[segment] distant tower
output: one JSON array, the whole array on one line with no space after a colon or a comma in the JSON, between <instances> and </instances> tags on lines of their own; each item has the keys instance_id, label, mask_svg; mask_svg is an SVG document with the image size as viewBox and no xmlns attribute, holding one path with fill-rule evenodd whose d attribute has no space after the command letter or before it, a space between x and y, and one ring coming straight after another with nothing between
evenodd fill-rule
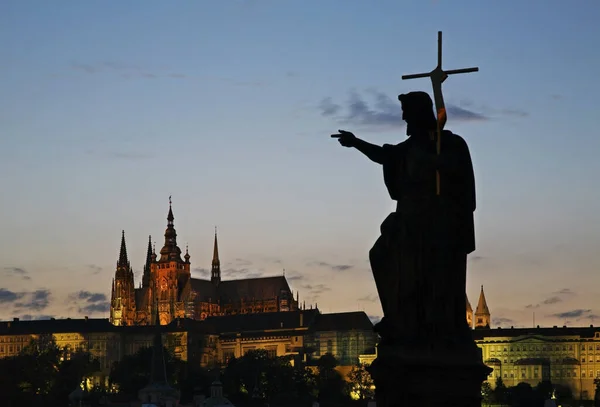
<instances>
[{"instance_id":1,"label":"distant tower","mask_svg":"<svg viewBox=\"0 0 600 407\"><path fill-rule=\"evenodd\" d=\"M142 287L148 287L150 286L151 276L151 268L150 266L153 260L152 256L153 252L152 244L151 240L151 236L149 236L149 240L147 250L146 264L144 265L143 272L142 283Z\"/></svg>"},{"instance_id":2,"label":"distant tower","mask_svg":"<svg viewBox=\"0 0 600 407\"><path fill-rule=\"evenodd\" d=\"M468 297L465 293L466 301L466 320L468 325L470 329L473 329L473 310L471 305L468 299Z\"/></svg>"},{"instance_id":3,"label":"distant tower","mask_svg":"<svg viewBox=\"0 0 600 407\"><path fill-rule=\"evenodd\" d=\"M478 303L475 314L475 328L491 328L491 317L490 313L485 297L484 290L482 284Z\"/></svg>"},{"instance_id":4,"label":"distant tower","mask_svg":"<svg viewBox=\"0 0 600 407\"><path fill-rule=\"evenodd\" d=\"M189 255L186 262L181 257L182 250L178 247L176 239L177 235L174 225L174 218L172 207L171 197L169 197L169 210L167 218L167 227L164 235L165 239L164 245L160 251L160 258L154 261L150 264L151 274L150 286L151 292L151 298L149 298L154 307L159 309L152 309L152 323L165 325L171 322L174 318L181 317L185 317L185 299L180 296L184 293L180 288L184 287L187 282L190 278L190 270ZM154 253L151 257L156 258ZM155 321L158 315L159 320Z\"/></svg>"},{"instance_id":5,"label":"distant tower","mask_svg":"<svg viewBox=\"0 0 600 407\"><path fill-rule=\"evenodd\" d=\"M211 270L211 282L217 286L221 281L221 277L220 264L218 248L217 234L217 230L215 226L214 246L212 263Z\"/></svg>"},{"instance_id":6,"label":"distant tower","mask_svg":"<svg viewBox=\"0 0 600 407\"><path fill-rule=\"evenodd\" d=\"M134 289L134 276L128 259L126 247L124 231L122 231L122 237L119 257L116 268L115 276L113 280L111 296L110 321L113 325L134 325L136 311Z\"/></svg>"}]
</instances>

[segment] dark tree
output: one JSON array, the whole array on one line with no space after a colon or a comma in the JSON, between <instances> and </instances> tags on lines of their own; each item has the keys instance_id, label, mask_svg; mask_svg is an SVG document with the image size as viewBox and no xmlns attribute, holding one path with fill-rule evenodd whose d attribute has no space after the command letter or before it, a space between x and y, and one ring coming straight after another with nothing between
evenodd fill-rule
<instances>
[{"instance_id":1,"label":"dark tree","mask_svg":"<svg viewBox=\"0 0 600 407\"><path fill-rule=\"evenodd\" d=\"M342 403L348 401L349 397L348 384L336 369L338 362L332 354L328 353L320 358L317 363L318 368L317 381L319 401L324 406Z\"/></svg>"},{"instance_id":2,"label":"dark tree","mask_svg":"<svg viewBox=\"0 0 600 407\"><path fill-rule=\"evenodd\" d=\"M315 381L310 371L303 364L292 366L290 357L269 357L265 350L256 350L246 353L243 357L231 359L223 375L223 385L228 396L234 403L245 404L268 402L269 404L286 405L305 404L309 402L314 395L314 385Z\"/></svg>"},{"instance_id":3,"label":"dark tree","mask_svg":"<svg viewBox=\"0 0 600 407\"><path fill-rule=\"evenodd\" d=\"M505 404L507 400L507 388L503 382L502 378L500 376L496 378L495 386L493 392L493 399L495 403L501 404Z\"/></svg>"},{"instance_id":4,"label":"dark tree","mask_svg":"<svg viewBox=\"0 0 600 407\"><path fill-rule=\"evenodd\" d=\"M25 347L19 355L0 360L0 391L3 396L3 406L33 406L60 405L65 403L69 394L98 368L97 362L92 359L89 353L80 351L72 353L57 346L52 334L44 334L33 340Z\"/></svg>"}]
</instances>

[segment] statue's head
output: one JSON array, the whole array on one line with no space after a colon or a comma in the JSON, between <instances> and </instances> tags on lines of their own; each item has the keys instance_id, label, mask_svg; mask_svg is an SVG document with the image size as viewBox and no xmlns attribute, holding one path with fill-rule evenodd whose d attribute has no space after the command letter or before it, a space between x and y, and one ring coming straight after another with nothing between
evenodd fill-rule
<instances>
[{"instance_id":1,"label":"statue's head","mask_svg":"<svg viewBox=\"0 0 600 407\"><path fill-rule=\"evenodd\" d=\"M410 136L417 132L428 131L436 128L436 120L433 107L433 103L429 95L426 92L416 91L399 95L398 98L401 103L403 113L402 117L406 124L406 134Z\"/></svg>"}]
</instances>

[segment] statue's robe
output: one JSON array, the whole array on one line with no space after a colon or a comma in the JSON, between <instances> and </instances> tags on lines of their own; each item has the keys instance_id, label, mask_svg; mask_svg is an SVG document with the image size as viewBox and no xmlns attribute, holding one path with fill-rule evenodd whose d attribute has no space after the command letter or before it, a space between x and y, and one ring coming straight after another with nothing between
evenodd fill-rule
<instances>
[{"instance_id":1,"label":"statue's robe","mask_svg":"<svg viewBox=\"0 0 600 407\"><path fill-rule=\"evenodd\" d=\"M445 130L442 136L441 155L435 157L435 143L429 140L422 140L411 137L398 145L384 145L383 171L385 184L392 199L397 201L397 209L387 217L381 226L381 235L370 252L371 265L384 313L386 332L381 333L383 337L388 336L396 340L420 343L445 338L456 340L469 334L465 316L466 256L475 249L473 213L476 205L474 176L469 149L463 138ZM441 189L440 197L436 193L436 168L440 171Z\"/></svg>"}]
</instances>

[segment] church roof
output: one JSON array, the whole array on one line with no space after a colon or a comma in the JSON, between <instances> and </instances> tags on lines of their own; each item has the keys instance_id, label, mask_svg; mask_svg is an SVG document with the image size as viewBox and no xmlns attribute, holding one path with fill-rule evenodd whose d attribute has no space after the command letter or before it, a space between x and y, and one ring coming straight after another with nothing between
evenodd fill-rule
<instances>
[{"instance_id":1,"label":"church roof","mask_svg":"<svg viewBox=\"0 0 600 407\"><path fill-rule=\"evenodd\" d=\"M281 295L283 290L291 295L290 288L284 276L275 276L271 277L264 277L222 281L218 287L218 292L222 301L238 301L242 299L250 301L254 299L258 300L261 299L274 298Z\"/></svg>"},{"instance_id":2,"label":"church roof","mask_svg":"<svg viewBox=\"0 0 600 407\"><path fill-rule=\"evenodd\" d=\"M270 277L263 277L221 281L216 287L211 281L207 280L192 278L191 283L192 288L200 297L200 301L208 301L209 299L213 302L221 301L227 303L243 300L247 301L269 299L275 298L285 292L292 296L291 290L284 276L274 276Z\"/></svg>"},{"instance_id":3,"label":"church roof","mask_svg":"<svg viewBox=\"0 0 600 407\"><path fill-rule=\"evenodd\" d=\"M60 333L81 332L91 333L96 332L109 332L116 331L116 327L110 323L108 319L94 319L90 318L80 319L60 319L30 320L28 321L15 318L11 321L0 322L0 335L5 334L11 335L28 334Z\"/></svg>"},{"instance_id":4,"label":"church roof","mask_svg":"<svg viewBox=\"0 0 600 407\"><path fill-rule=\"evenodd\" d=\"M482 285L479 299L478 304L476 310L476 315L490 315L490 313L485 297L484 291L483 289L483 285Z\"/></svg>"},{"instance_id":5,"label":"church roof","mask_svg":"<svg viewBox=\"0 0 600 407\"><path fill-rule=\"evenodd\" d=\"M190 282L192 290L196 293L198 299L203 302L211 302L216 303L219 299L217 292L216 287L211 281L207 280L200 279L194 278L190 278Z\"/></svg>"},{"instance_id":6,"label":"church roof","mask_svg":"<svg viewBox=\"0 0 600 407\"><path fill-rule=\"evenodd\" d=\"M315 331L335 331L366 330L373 331L373 324L364 311L356 311L354 312L348 312L324 314L319 314L316 319L315 324L311 327Z\"/></svg>"}]
</instances>

